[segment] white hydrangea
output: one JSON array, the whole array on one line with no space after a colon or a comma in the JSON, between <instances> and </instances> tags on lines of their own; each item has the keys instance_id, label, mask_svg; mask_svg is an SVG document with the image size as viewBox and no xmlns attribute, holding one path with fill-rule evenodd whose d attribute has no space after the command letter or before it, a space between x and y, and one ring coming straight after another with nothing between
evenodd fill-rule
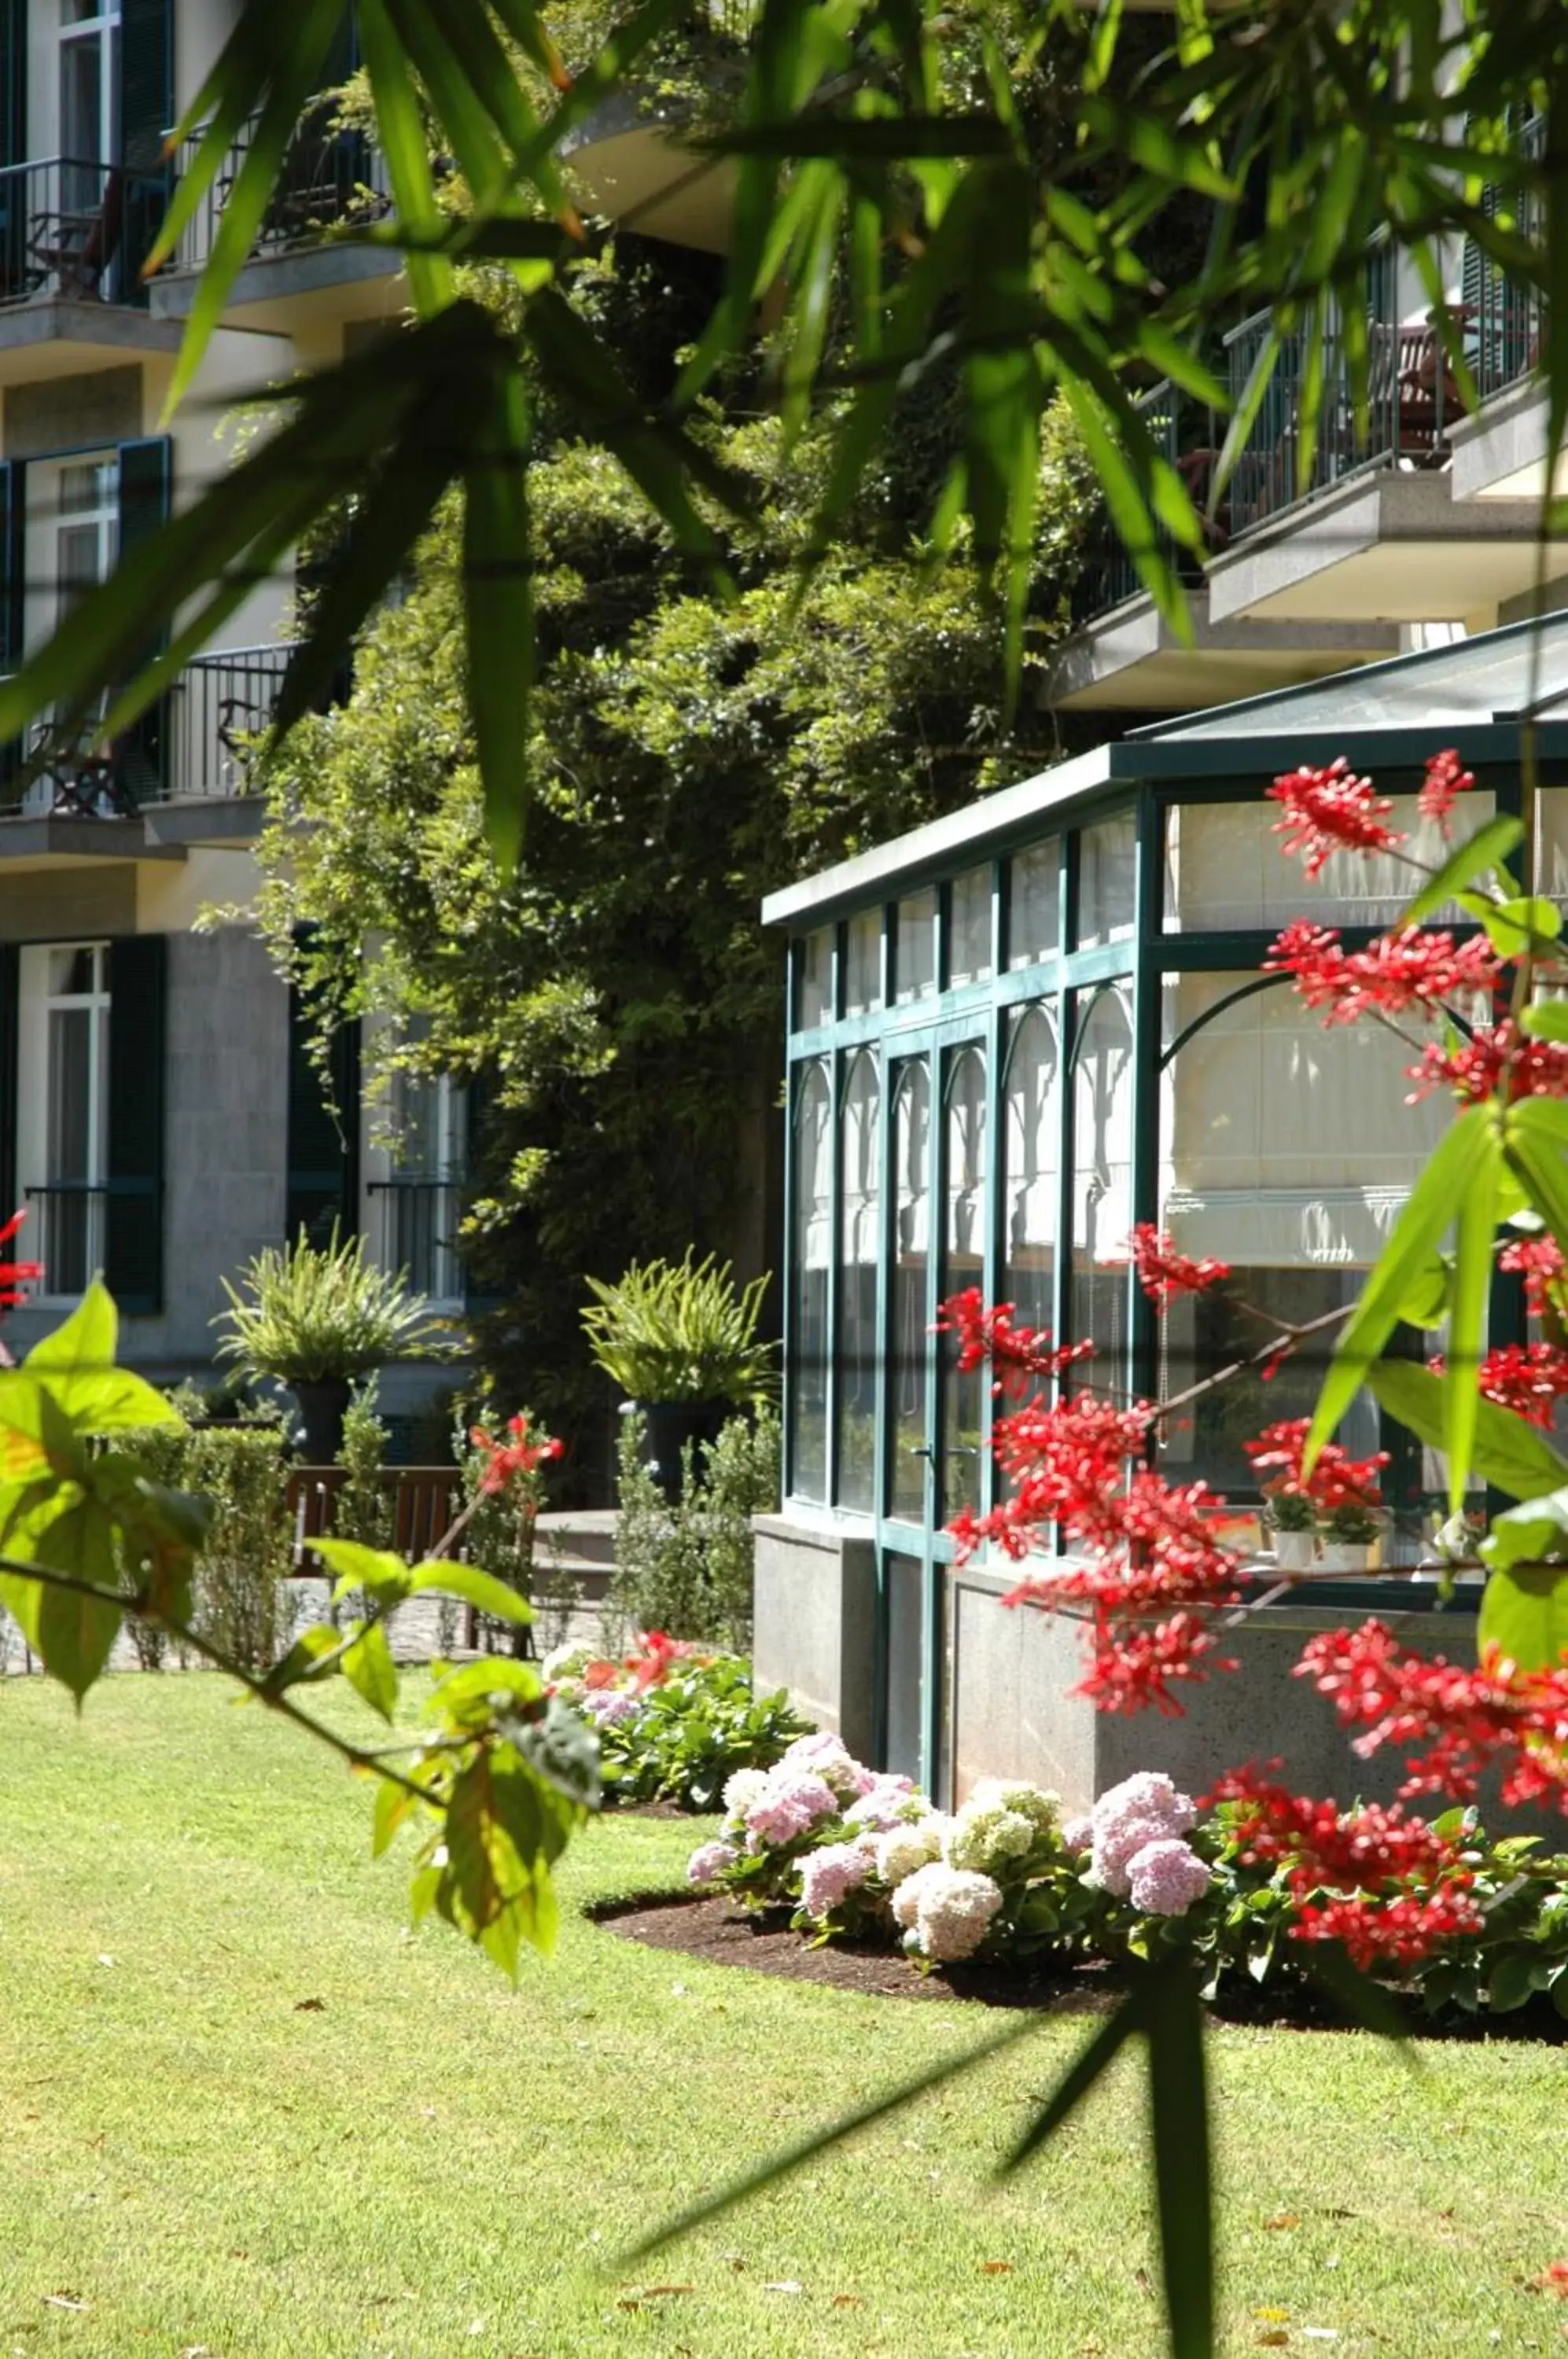
<instances>
[{"instance_id":1,"label":"white hydrangea","mask_svg":"<svg viewBox=\"0 0 1568 2359\"><path fill-rule=\"evenodd\" d=\"M580 1680L590 1663L599 1658L597 1650L590 1645L578 1643L562 1645L546 1655L539 1668L542 1679L547 1682L558 1681L563 1679Z\"/></svg>"},{"instance_id":2,"label":"white hydrangea","mask_svg":"<svg viewBox=\"0 0 1568 2359\"><path fill-rule=\"evenodd\" d=\"M930 1806L924 1796L914 1789L911 1779L901 1776L879 1776L872 1788L855 1801L844 1814L846 1826L884 1833L901 1824L912 1823L929 1815Z\"/></svg>"},{"instance_id":3,"label":"white hydrangea","mask_svg":"<svg viewBox=\"0 0 1568 2359\"><path fill-rule=\"evenodd\" d=\"M981 1810L998 1809L1021 1815L1039 1833L1048 1832L1056 1823L1060 1814L1061 1796L1053 1790L1042 1788L1026 1780L997 1778L978 1779L967 1798L967 1806Z\"/></svg>"},{"instance_id":4,"label":"white hydrangea","mask_svg":"<svg viewBox=\"0 0 1568 2359\"><path fill-rule=\"evenodd\" d=\"M918 1951L933 1962L952 1962L969 1957L979 1948L992 1919L1003 1905L1003 1891L991 1878L980 1874L955 1870L942 1862L932 1862L900 1883L892 1898L893 1916L906 1933L906 1946Z\"/></svg>"},{"instance_id":5,"label":"white hydrangea","mask_svg":"<svg viewBox=\"0 0 1568 2359\"><path fill-rule=\"evenodd\" d=\"M950 1868L994 1875L1029 1852L1036 1839L1036 1829L1030 1819L1015 1810L997 1806L977 1807L973 1797L955 1817L943 1843L943 1856Z\"/></svg>"},{"instance_id":6,"label":"white hydrangea","mask_svg":"<svg viewBox=\"0 0 1568 2359\"><path fill-rule=\"evenodd\" d=\"M884 1885L896 1888L930 1864L940 1858L948 1821L940 1814L932 1813L918 1822L891 1830L879 1838L877 1852L877 1872Z\"/></svg>"}]
</instances>

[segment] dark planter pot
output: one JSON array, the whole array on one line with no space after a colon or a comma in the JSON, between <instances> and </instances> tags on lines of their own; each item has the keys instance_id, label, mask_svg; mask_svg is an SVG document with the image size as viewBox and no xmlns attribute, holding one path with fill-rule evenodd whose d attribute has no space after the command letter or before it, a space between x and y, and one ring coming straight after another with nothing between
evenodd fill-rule
<instances>
[{"instance_id":1,"label":"dark planter pot","mask_svg":"<svg viewBox=\"0 0 1568 2359\"><path fill-rule=\"evenodd\" d=\"M642 1417L645 1427L643 1459L670 1505L679 1504L683 1495L684 1454L687 1444L692 1444L694 1470L701 1473L708 1450L727 1420L736 1413L732 1403L722 1401L623 1402L620 1415Z\"/></svg>"},{"instance_id":2,"label":"dark planter pot","mask_svg":"<svg viewBox=\"0 0 1568 2359\"><path fill-rule=\"evenodd\" d=\"M300 1459L306 1465L325 1466L333 1462L342 1445L345 1413L351 1398L352 1386L346 1378L294 1382L289 1387L299 1413L300 1428L296 1445Z\"/></svg>"}]
</instances>

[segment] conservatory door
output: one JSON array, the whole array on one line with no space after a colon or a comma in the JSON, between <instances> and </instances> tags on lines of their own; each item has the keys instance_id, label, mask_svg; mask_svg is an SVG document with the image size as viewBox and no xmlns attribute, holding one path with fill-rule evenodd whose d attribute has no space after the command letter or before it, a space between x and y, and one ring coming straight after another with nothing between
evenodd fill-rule
<instances>
[{"instance_id":1,"label":"conservatory door","mask_svg":"<svg viewBox=\"0 0 1568 2359\"><path fill-rule=\"evenodd\" d=\"M988 1288L992 1224L988 1216L989 1060L986 1044L973 1035L942 1031L901 1039L890 1059L887 1096L889 1259L886 1419L889 1445L879 1531L883 1753L887 1767L916 1777L937 1799L943 1796L952 1772L952 1619L948 1571L953 1547L943 1527L964 1506L983 1507L989 1397L982 1374L958 1375L949 1341L933 1333L941 1299L966 1287Z\"/></svg>"}]
</instances>

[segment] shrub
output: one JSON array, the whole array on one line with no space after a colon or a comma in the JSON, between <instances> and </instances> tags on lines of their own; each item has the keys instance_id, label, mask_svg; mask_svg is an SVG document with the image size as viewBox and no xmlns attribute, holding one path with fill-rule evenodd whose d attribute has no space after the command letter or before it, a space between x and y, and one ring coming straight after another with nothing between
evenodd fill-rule
<instances>
[{"instance_id":1,"label":"shrub","mask_svg":"<svg viewBox=\"0 0 1568 2359\"><path fill-rule=\"evenodd\" d=\"M184 1486L209 1497L213 1516L196 1569L194 1622L197 1628L250 1669L263 1669L275 1660L288 1635L284 1582L289 1571L292 1537L286 1506L282 1430L210 1429L191 1433L185 1452Z\"/></svg>"},{"instance_id":2,"label":"shrub","mask_svg":"<svg viewBox=\"0 0 1568 2359\"><path fill-rule=\"evenodd\" d=\"M726 1401L747 1408L770 1397L777 1387L777 1344L758 1339L756 1332L769 1279L766 1274L737 1291L729 1263L719 1266L713 1255L694 1265L690 1248L680 1265L661 1260L631 1265L615 1285L593 1277L587 1281L595 1300L582 1315L593 1358L629 1399L647 1402Z\"/></svg>"},{"instance_id":3,"label":"shrub","mask_svg":"<svg viewBox=\"0 0 1568 2359\"><path fill-rule=\"evenodd\" d=\"M711 1447L701 1473L689 1462L682 1500L671 1506L643 1461L641 1419L623 1418L619 1444L619 1519L616 1531L615 1571L605 1607L605 1631L613 1649L621 1650L637 1631L658 1628L742 1654L750 1645L755 1549L751 1518L778 1504L781 1432L776 1413L765 1408L755 1417L728 1419Z\"/></svg>"},{"instance_id":4,"label":"shrub","mask_svg":"<svg viewBox=\"0 0 1568 2359\"><path fill-rule=\"evenodd\" d=\"M332 1534L378 1550L393 1545L397 1517L396 1498L381 1479L385 1465L387 1430L376 1413L377 1387L374 1377L355 1390L344 1415L343 1439L337 1458L347 1477L334 1497Z\"/></svg>"},{"instance_id":5,"label":"shrub","mask_svg":"<svg viewBox=\"0 0 1568 2359\"><path fill-rule=\"evenodd\" d=\"M739 1657L702 1655L655 1632L641 1649L617 1665L582 1647L558 1649L543 1665L555 1690L597 1727L606 1799L641 1801L666 1799L700 1811L717 1809L725 1783L739 1770L763 1772L781 1759L807 1725L790 1710L785 1690L755 1696L748 1664Z\"/></svg>"},{"instance_id":6,"label":"shrub","mask_svg":"<svg viewBox=\"0 0 1568 2359\"><path fill-rule=\"evenodd\" d=\"M366 1259L363 1236L341 1242L335 1224L328 1245L312 1247L303 1229L291 1247L266 1247L242 1270L240 1289L223 1280L230 1307L212 1321L229 1330L217 1347L220 1357L231 1358L248 1377L269 1377L284 1384L361 1378L389 1361L448 1354L452 1342L450 1324L434 1314L424 1298L409 1291L405 1273L388 1274Z\"/></svg>"}]
</instances>

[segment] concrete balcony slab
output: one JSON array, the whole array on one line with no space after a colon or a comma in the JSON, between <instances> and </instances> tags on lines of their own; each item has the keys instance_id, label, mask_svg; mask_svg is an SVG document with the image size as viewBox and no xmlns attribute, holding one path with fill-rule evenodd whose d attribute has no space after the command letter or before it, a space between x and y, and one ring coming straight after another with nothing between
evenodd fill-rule
<instances>
[{"instance_id":1,"label":"concrete balcony slab","mask_svg":"<svg viewBox=\"0 0 1568 2359\"><path fill-rule=\"evenodd\" d=\"M1541 386L1527 380L1486 402L1477 413L1455 425L1451 435L1453 494L1456 502L1540 501L1547 488L1548 396ZM1558 497L1568 489L1568 464L1559 464L1553 489Z\"/></svg>"},{"instance_id":2,"label":"concrete balcony slab","mask_svg":"<svg viewBox=\"0 0 1568 2359\"><path fill-rule=\"evenodd\" d=\"M134 306L54 296L27 300L0 308L0 384L16 385L102 370L114 363L150 357L174 359L182 332L178 324Z\"/></svg>"},{"instance_id":3,"label":"concrete balcony slab","mask_svg":"<svg viewBox=\"0 0 1568 2359\"><path fill-rule=\"evenodd\" d=\"M1213 621L1207 591L1200 587L1189 592L1194 640L1185 645L1145 594L1127 602L1077 633L1056 653L1047 676L1043 701L1052 709L1077 711L1107 709L1170 712L1195 710L1319 679L1359 664L1379 660L1399 651L1398 631L1393 625L1348 622L1261 624L1245 620Z\"/></svg>"}]
</instances>

